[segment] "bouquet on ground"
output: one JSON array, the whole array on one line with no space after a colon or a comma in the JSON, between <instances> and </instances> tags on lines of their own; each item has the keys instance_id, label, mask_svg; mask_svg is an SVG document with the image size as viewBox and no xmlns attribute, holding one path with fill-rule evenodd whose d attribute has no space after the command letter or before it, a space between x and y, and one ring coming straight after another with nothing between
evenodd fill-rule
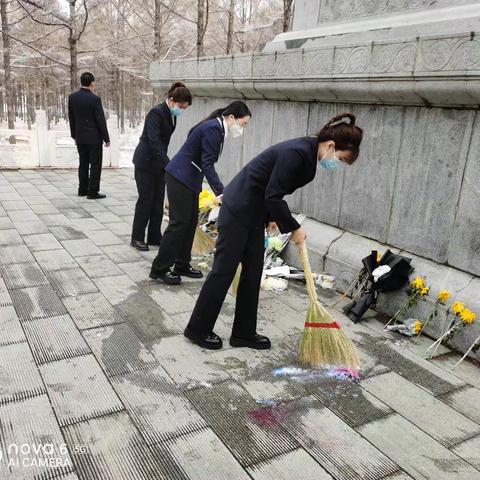
<instances>
[{"instance_id":1,"label":"bouquet on ground","mask_svg":"<svg viewBox=\"0 0 480 480\"><path fill-rule=\"evenodd\" d=\"M219 208L219 203L214 193L209 190L203 190L199 196L199 218L192 247L192 254L196 256L202 256L210 254L214 250L217 234L216 221L218 217Z\"/></svg>"}]
</instances>

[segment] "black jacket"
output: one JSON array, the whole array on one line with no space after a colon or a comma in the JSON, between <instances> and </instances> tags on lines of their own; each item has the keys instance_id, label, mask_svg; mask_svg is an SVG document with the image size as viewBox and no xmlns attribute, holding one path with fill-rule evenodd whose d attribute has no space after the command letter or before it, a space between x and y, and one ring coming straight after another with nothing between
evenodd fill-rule
<instances>
[{"instance_id":1,"label":"black jacket","mask_svg":"<svg viewBox=\"0 0 480 480\"><path fill-rule=\"evenodd\" d=\"M245 225L250 226L267 221L275 221L282 233L292 232L301 226L293 217L288 206L283 197L302 187L314 179L317 167L318 145L318 139L310 137L302 137L274 145L261 153L246 165L227 186L224 191L223 201L229 210Z\"/></svg>"},{"instance_id":2,"label":"black jacket","mask_svg":"<svg viewBox=\"0 0 480 480\"><path fill-rule=\"evenodd\" d=\"M101 144L103 140L107 144L110 140L101 99L91 91L85 88L79 90L69 95L68 109L71 137L75 139L77 144Z\"/></svg>"},{"instance_id":3,"label":"black jacket","mask_svg":"<svg viewBox=\"0 0 480 480\"><path fill-rule=\"evenodd\" d=\"M171 112L165 101L150 110L146 117L143 131L140 138L140 141L134 153L133 160L135 167L141 170L153 173L161 173L169 162L169 158L167 152L170 140L176 126L176 118L171 116Z\"/></svg>"}]
</instances>

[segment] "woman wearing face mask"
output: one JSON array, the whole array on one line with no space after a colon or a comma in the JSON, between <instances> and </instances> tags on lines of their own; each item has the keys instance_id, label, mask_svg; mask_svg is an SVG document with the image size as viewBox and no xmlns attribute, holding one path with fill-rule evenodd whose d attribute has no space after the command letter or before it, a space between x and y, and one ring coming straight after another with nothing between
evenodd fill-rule
<instances>
[{"instance_id":1,"label":"woman wearing face mask","mask_svg":"<svg viewBox=\"0 0 480 480\"><path fill-rule=\"evenodd\" d=\"M220 156L225 138L241 136L251 117L251 113L246 104L240 101L235 101L226 107L216 110L204 120L192 128L184 144L168 165L166 169L167 192L169 203L169 224L162 239L157 257L153 261L150 278L160 280L167 284L173 285L181 283L181 275L193 278L201 278L203 273L192 268L190 264L192 246L198 219L199 198L204 176L217 197L222 195L224 187L218 176L214 165Z\"/></svg>"},{"instance_id":2,"label":"woman wearing face mask","mask_svg":"<svg viewBox=\"0 0 480 480\"><path fill-rule=\"evenodd\" d=\"M144 128L133 157L133 162L135 166L135 178L139 197L136 205L132 231L131 245L138 250L143 251L149 250L148 245L159 246L161 239L161 226L163 215L165 188L165 168L169 161L167 153L170 139L175 129L177 117L192 104L192 95L183 83L176 82L171 87L164 102L152 108L146 116ZM145 243L145 231L148 223L147 243Z\"/></svg>"},{"instance_id":3,"label":"woman wearing face mask","mask_svg":"<svg viewBox=\"0 0 480 480\"><path fill-rule=\"evenodd\" d=\"M282 233L292 232L292 240L299 245L304 241L307 235L293 217L283 197L292 193L314 179L318 164L323 168L331 170L344 164L351 165L357 159L363 131L356 126L354 114L346 113L332 118L320 131L317 137L303 137L283 142L268 148L245 166L225 189L218 224L219 233L212 269L203 286L184 334L190 340L204 348L217 349L222 348L222 341L213 331L219 313L238 266L242 263L242 270L236 298L236 307L230 343L232 347L248 347L256 349L267 349L271 347L270 339L256 333L258 299L264 259L264 231L267 221L269 230L279 229Z\"/></svg>"}]
</instances>

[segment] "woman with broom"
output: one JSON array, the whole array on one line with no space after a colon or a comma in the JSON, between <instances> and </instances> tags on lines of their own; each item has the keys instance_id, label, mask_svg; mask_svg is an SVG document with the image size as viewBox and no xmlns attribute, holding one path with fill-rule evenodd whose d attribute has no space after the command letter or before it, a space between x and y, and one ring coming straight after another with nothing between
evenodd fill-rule
<instances>
[{"instance_id":1,"label":"woman with broom","mask_svg":"<svg viewBox=\"0 0 480 480\"><path fill-rule=\"evenodd\" d=\"M166 180L169 205L169 224L163 236L158 253L152 264L150 278L172 285L181 284L181 276L193 278L202 278L202 273L190 265L192 245L198 220L199 197L205 177L216 196L221 197L224 188L215 169L215 165L222 151L225 138L241 136L251 117L251 113L246 104L240 101L234 101L226 107L218 109L190 130L186 141L166 167Z\"/></svg>"},{"instance_id":2,"label":"woman with broom","mask_svg":"<svg viewBox=\"0 0 480 480\"><path fill-rule=\"evenodd\" d=\"M269 148L256 157L244 167L224 190L223 201L218 221L218 236L212 269L203 286L188 324L184 332L185 336L203 348L220 350L223 341L213 331L219 313L238 266L242 263L242 271L237 291L235 316L229 345L235 347L248 347L256 349L269 349L271 344L269 339L256 333L258 303L264 256L264 232L267 221L269 229L278 228L282 233L293 232L291 239L297 244L302 244L306 237L305 232L293 217L283 197L302 187L314 179L318 164L323 169L333 170L343 164L352 165L358 157L360 144L362 140L362 130L355 125L355 116L349 112L332 118L320 131L317 137L303 137L283 142Z\"/></svg>"}]
</instances>

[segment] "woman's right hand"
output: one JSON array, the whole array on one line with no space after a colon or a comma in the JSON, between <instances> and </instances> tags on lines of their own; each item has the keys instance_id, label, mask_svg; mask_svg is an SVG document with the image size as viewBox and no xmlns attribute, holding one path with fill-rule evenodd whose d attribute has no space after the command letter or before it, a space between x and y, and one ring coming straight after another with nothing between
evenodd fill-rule
<instances>
[{"instance_id":1,"label":"woman's right hand","mask_svg":"<svg viewBox=\"0 0 480 480\"><path fill-rule=\"evenodd\" d=\"M215 201L216 205L221 205L223 200L223 194L220 195L215 198Z\"/></svg>"},{"instance_id":2,"label":"woman's right hand","mask_svg":"<svg viewBox=\"0 0 480 480\"><path fill-rule=\"evenodd\" d=\"M292 232L291 239L295 244L299 245L299 246L305 242L306 238L306 233L304 229L300 227L300 228Z\"/></svg>"}]
</instances>

